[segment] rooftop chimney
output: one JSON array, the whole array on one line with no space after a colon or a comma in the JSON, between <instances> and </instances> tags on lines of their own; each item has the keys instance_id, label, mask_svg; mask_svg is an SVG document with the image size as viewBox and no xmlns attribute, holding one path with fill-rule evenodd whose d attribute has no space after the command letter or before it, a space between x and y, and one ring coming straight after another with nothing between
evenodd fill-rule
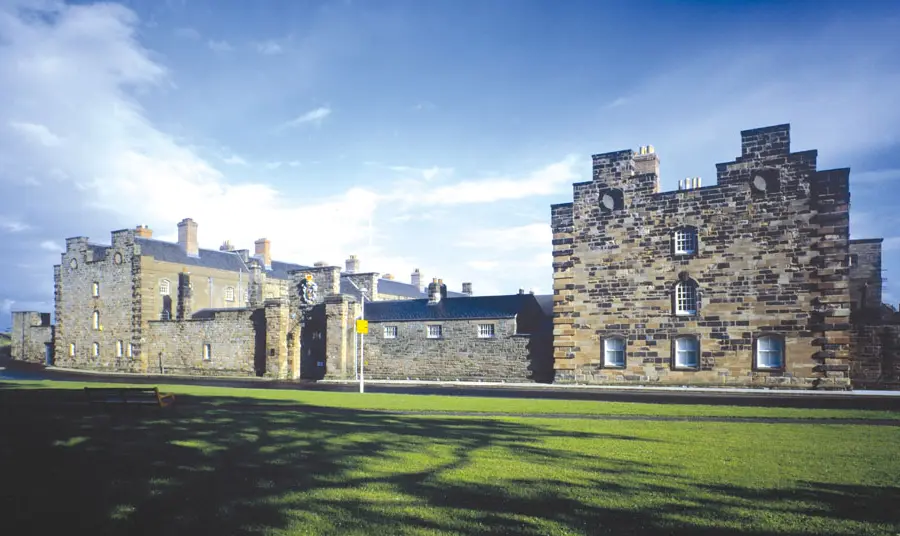
<instances>
[{"instance_id":1,"label":"rooftop chimney","mask_svg":"<svg viewBox=\"0 0 900 536\"><path fill-rule=\"evenodd\" d=\"M356 255L350 255L346 262L346 273L354 273L359 272L360 268L360 262Z\"/></svg>"},{"instance_id":2,"label":"rooftop chimney","mask_svg":"<svg viewBox=\"0 0 900 536\"><path fill-rule=\"evenodd\" d=\"M324 261L318 261L314 263L314 267L324 267L328 266L328 263Z\"/></svg>"},{"instance_id":3,"label":"rooftop chimney","mask_svg":"<svg viewBox=\"0 0 900 536\"><path fill-rule=\"evenodd\" d=\"M650 174L656 174L657 180L654 193L658 193L660 188L659 183L660 162L652 144L645 146L641 146L635 153L633 157L635 174L639 175Z\"/></svg>"},{"instance_id":4,"label":"rooftop chimney","mask_svg":"<svg viewBox=\"0 0 900 536\"><path fill-rule=\"evenodd\" d=\"M420 291L422 290L421 281L421 276L420 271L417 267L411 275L411 284L416 287L417 290Z\"/></svg>"},{"instance_id":5,"label":"rooftop chimney","mask_svg":"<svg viewBox=\"0 0 900 536\"><path fill-rule=\"evenodd\" d=\"M520 288L519 290L518 288L518 294L521 295L525 294L525 293L524 289Z\"/></svg>"},{"instance_id":6,"label":"rooftop chimney","mask_svg":"<svg viewBox=\"0 0 900 536\"><path fill-rule=\"evenodd\" d=\"M432 282L428 286L428 305L434 305L439 303L446 298L447 292L446 286L441 279L433 278Z\"/></svg>"},{"instance_id":7,"label":"rooftop chimney","mask_svg":"<svg viewBox=\"0 0 900 536\"><path fill-rule=\"evenodd\" d=\"M146 224L140 224L135 229L135 236L143 238L152 238L152 231Z\"/></svg>"},{"instance_id":8,"label":"rooftop chimney","mask_svg":"<svg viewBox=\"0 0 900 536\"><path fill-rule=\"evenodd\" d=\"M690 177L679 181L679 190L688 190L698 188L700 188L702 184L701 177Z\"/></svg>"},{"instance_id":9,"label":"rooftop chimney","mask_svg":"<svg viewBox=\"0 0 900 536\"><path fill-rule=\"evenodd\" d=\"M270 242L267 238L262 238L255 241L255 256L260 259L264 266L264 270L271 270L271 265Z\"/></svg>"},{"instance_id":10,"label":"rooftop chimney","mask_svg":"<svg viewBox=\"0 0 900 536\"><path fill-rule=\"evenodd\" d=\"M472 283L470 282L463 282L462 285L462 293L468 295L468 296L472 296L473 292L472 291Z\"/></svg>"},{"instance_id":11,"label":"rooftop chimney","mask_svg":"<svg viewBox=\"0 0 900 536\"><path fill-rule=\"evenodd\" d=\"M198 224L190 218L185 218L177 225L178 231L178 243L188 256L193 257L199 257L199 249L197 233Z\"/></svg>"},{"instance_id":12,"label":"rooftop chimney","mask_svg":"<svg viewBox=\"0 0 900 536\"><path fill-rule=\"evenodd\" d=\"M385 274L382 276L382 279L390 280L394 280L395 279L393 275L391 274Z\"/></svg>"},{"instance_id":13,"label":"rooftop chimney","mask_svg":"<svg viewBox=\"0 0 900 536\"><path fill-rule=\"evenodd\" d=\"M234 251L234 246L227 240L225 240L222 244L219 249L221 251Z\"/></svg>"}]
</instances>

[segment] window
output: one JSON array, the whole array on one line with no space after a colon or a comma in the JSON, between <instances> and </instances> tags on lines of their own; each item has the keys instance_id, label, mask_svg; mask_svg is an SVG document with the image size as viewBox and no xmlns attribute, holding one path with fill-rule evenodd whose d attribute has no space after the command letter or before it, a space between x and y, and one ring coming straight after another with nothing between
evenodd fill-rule
<instances>
[{"instance_id":1,"label":"window","mask_svg":"<svg viewBox=\"0 0 900 536\"><path fill-rule=\"evenodd\" d=\"M92 285L92 297L99 297L100 289L100 287L99 282L93 282Z\"/></svg>"},{"instance_id":2,"label":"window","mask_svg":"<svg viewBox=\"0 0 900 536\"><path fill-rule=\"evenodd\" d=\"M698 246L697 231L694 227L686 227L676 230L674 237L674 253L678 255L692 255L697 253Z\"/></svg>"},{"instance_id":3,"label":"window","mask_svg":"<svg viewBox=\"0 0 900 536\"><path fill-rule=\"evenodd\" d=\"M160 289L160 295L167 296L171 295L170 294L170 283L168 280L164 279L160 281L159 291Z\"/></svg>"},{"instance_id":4,"label":"window","mask_svg":"<svg viewBox=\"0 0 900 536\"><path fill-rule=\"evenodd\" d=\"M427 328L427 338L440 338L442 335L442 325L428 325Z\"/></svg>"},{"instance_id":5,"label":"window","mask_svg":"<svg viewBox=\"0 0 900 536\"><path fill-rule=\"evenodd\" d=\"M93 343L92 344L92 355L95 357L99 357L100 353L100 347L99 343L95 342Z\"/></svg>"},{"instance_id":6,"label":"window","mask_svg":"<svg viewBox=\"0 0 900 536\"><path fill-rule=\"evenodd\" d=\"M603 340L603 358L604 366L609 367L625 367L625 350L626 346L624 337L610 337Z\"/></svg>"},{"instance_id":7,"label":"window","mask_svg":"<svg viewBox=\"0 0 900 536\"><path fill-rule=\"evenodd\" d=\"M169 321L171 318L171 312L167 309L165 308L161 311L160 318L163 321Z\"/></svg>"},{"instance_id":8,"label":"window","mask_svg":"<svg viewBox=\"0 0 900 536\"><path fill-rule=\"evenodd\" d=\"M75 343L70 343L69 346L69 357L75 357L76 351L76 347Z\"/></svg>"},{"instance_id":9,"label":"window","mask_svg":"<svg viewBox=\"0 0 900 536\"><path fill-rule=\"evenodd\" d=\"M121 358L123 354L123 349L124 345L123 341L120 340L116 342L116 356L117 358Z\"/></svg>"},{"instance_id":10,"label":"window","mask_svg":"<svg viewBox=\"0 0 900 536\"><path fill-rule=\"evenodd\" d=\"M478 324L478 338L490 338L494 337L494 324Z\"/></svg>"},{"instance_id":11,"label":"window","mask_svg":"<svg viewBox=\"0 0 900 536\"><path fill-rule=\"evenodd\" d=\"M675 309L676 315L693 315L697 313L697 285L692 281L683 281L676 284L675 291Z\"/></svg>"},{"instance_id":12,"label":"window","mask_svg":"<svg viewBox=\"0 0 900 536\"><path fill-rule=\"evenodd\" d=\"M782 369L784 365L784 342L781 337L773 335L766 335L758 338L756 342L756 368L764 370Z\"/></svg>"},{"instance_id":13,"label":"window","mask_svg":"<svg viewBox=\"0 0 900 536\"><path fill-rule=\"evenodd\" d=\"M847 267L856 267L858 264L858 254L849 254L847 258Z\"/></svg>"},{"instance_id":14,"label":"window","mask_svg":"<svg viewBox=\"0 0 900 536\"><path fill-rule=\"evenodd\" d=\"M224 288L225 300L229 302L233 302L235 299L235 289L232 287L228 287Z\"/></svg>"},{"instance_id":15,"label":"window","mask_svg":"<svg viewBox=\"0 0 900 536\"><path fill-rule=\"evenodd\" d=\"M398 326L384 326L383 335L384 339L393 339L397 338L398 332Z\"/></svg>"},{"instance_id":16,"label":"window","mask_svg":"<svg viewBox=\"0 0 900 536\"><path fill-rule=\"evenodd\" d=\"M203 361L207 361L211 359L211 345L209 344L204 344L203 347Z\"/></svg>"},{"instance_id":17,"label":"window","mask_svg":"<svg viewBox=\"0 0 900 536\"><path fill-rule=\"evenodd\" d=\"M100 315L99 311L95 310L92 314L92 327L95 331L100 329Z\"/></svg>"},{"instance_id":18,"label":"window","mask_svg":"<svg viewBox=\"0 0 900 536\"><path fill-rule=\"evenodd\" d=\"M697 337L693 336L682 336L675 339L674 348L674 368L679 369L694 369L699 368L699 341Z\"/></svg>"},{"instance_id":19,"label":"window","mask_svg":"<svg viewBox=\"0 0 900 536\"><path fill-rule=\"evenodd\" d=\"M130 358L133 357L133 345L132 343L128 343L127 345L126 352L126 356Z\"/></svg>"}]
</instances>

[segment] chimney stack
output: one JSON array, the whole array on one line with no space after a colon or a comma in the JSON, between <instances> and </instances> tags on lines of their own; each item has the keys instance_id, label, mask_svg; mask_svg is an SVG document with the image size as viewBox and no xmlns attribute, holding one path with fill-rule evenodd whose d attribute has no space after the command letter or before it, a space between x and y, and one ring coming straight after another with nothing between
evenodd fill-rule
<instances>
[{"instance_id":1,"label":"chimney stack","mask_svg":"<svg viewBox=\"0 0 900 536\"><path fill-rule=\"evenodd\" d=\"M199 257L198 232L197 234L198 224L190 218L185 218L177 225L178 231L178 243L189 257Z\"/></svg>"},{"instance_id":2,"label":"chimney stack","mask_svg":"<svg viewBox=\"0 0 900 536\"><path fill-rule=\"evenodd\" d=\"M145 224L140 224L135 229L135 236L142 238L152 238L152 230Z\"/></svg>"},{"instance_id":3,"label":"chimney stack","mask_svg":"<svg viewBox=\"0 0 900 536\"><path fill-rule=\"evenodd\" d=\"M471 296L473 295L472 288L472 283L470 282L463 282L462 285L462 293Z\"/></svg>"},{"instance_id":4,"label":"chimney stack","mask_svg":"<svg viewBox=\"0 0 900 536\"><path fill-rule=\"evenodd\" d=\"M433 278L432 282L428 286L428 305L434 305L440 303L447 295L447 290L446 286L441 279Z\"/></svg>"},{"instance_id":5,"label":"chimney stack","mask_svg":"<svg viewBox=\"0 0 900 536\"><path fill-rule=\"evenodd\" d=\"M234 247L230 242L229 240L225 240L222 244L219 249L221 251L234 251Z\"/></svg>"},{"instance_id":6,"label":"chimney stack","mask_svg":"<svg viewBox=\"0 0 900 536\"><path fill-rule=\"evenodd\" d=\"M324 261L318 261L314 263L314 267L324 267L328 266L328 263Z\"/></svg>"},{"instance_id":7,"label":"chimney stack","mask_svg":"<svg viewBox=\"0 0 900 536\"><path fill-rule=\"evenodd\" d=\"M652 145L648 145L646 146L641 146L635 154L633 158L635 166L635 173L639 175L652 173L659 176L660 160Z\"/></svg>"},{"instance_id":8,"label":"chimney stack","mask_svg":"<svg viewBox=\"0 0 900 536\"><path fill-rule=\"evenodd\" d=\"M389 280L393 280L395 279L393 275L391 274L384 274L384 275L380 277L383 279Z\"/></svg>"},{"instance_id":9,"label":"chimney stack","mask_svg":"<svg viewBox=\"0 0 900 536\"><path fill-rule=\"evenodd\" d=\"M525 294L525 292L523 288L519 288L521 289L518 289L518 294L521 295Z\"/></svg>"},{"instance_id":10,"label":"chimney stack","mask_svg":"<svg viewBox=\"0 0 900 536\"><path fill-rule=\"evenodd\" d=\"M421 276L420 271L417 267L413 272L411 276L411 284L416 287L416 288L420 293L422 289L421 282Z\"/></svg>"},{"instance_id":11,"label":"chimney stack","mask_svg":"<svg viewBox=\"0 0 900 536\"><path fill-rule=\"evenodd\" d=\"M260 259L265 270L271 270L271 265L270 242L267 238L262 238L255 241L255 256Z\"/></svg>"},{"instance_id":12,"label":"chimney stack","mask_svg":"<svg viewBox=\"0 0 900 536\"><path fill-rule=\"evenodd\" d=\"M344 270L348 273L356 273L360 271L360 262L356 255L349 255L349 257L346 261L345 266L346 264L346 270Z\"/></svg>"}]
</instances>

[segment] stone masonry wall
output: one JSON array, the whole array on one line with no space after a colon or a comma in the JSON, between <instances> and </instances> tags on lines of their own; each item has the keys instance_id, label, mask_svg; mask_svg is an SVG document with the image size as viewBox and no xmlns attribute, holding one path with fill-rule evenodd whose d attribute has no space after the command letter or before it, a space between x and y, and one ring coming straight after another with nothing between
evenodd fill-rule
<instances>
[{"instance_id":1,"label":"stone masonry wall","mask_svg":"<svg viewBox=\"0 0 900 536\"><path fill-rule=\"evenodd\" d=\"M792 385L847 385L849 338L849 289L845 263L848 236L849 170L816 172L816 151L791 153L788 124L742 132L742 157L717 166L717 186L659 193L656 173L638 174L632 150L594 155L594 180L574 185L574 202L552 206L554 273L554 356L557 382ZM775 371L757 370L752 356L756 338L771 333L785 337L785 368ZM699 337L701 366L696 370L675 370L672 365L673 339L679 334ZM700 307L695 315L674 315L674 291L677 281L691 281L698 285ZM603 338L614 335L626 337L626 367L605 369L601 358ZM697 230L699 245L694 255L675 255L672 234L687 225ZM610 208L601 204L607 194Z\"/></svg>"},{"instance_id":2,"label":"stone masonry wall","mask_svg":"<svg viewBox=\"0 0 900 536\"><path fill-rule=\"evenodd\" d=\"M849 252L853 259L849 267L850 287L850 298L854 309L861 308L879 308L882 303L882 239L865 239L863 240L850 240L849 245Z\"/></svg>"},{"instance_id":3,"label":"stone masonry wall","mask_svg":"<svg viewBox=\"0 0 900 536\"><path fill-rule=\"evenodd\" d=\"M852 345L853 349L853 358L851 368L851 377L855 388L863 389L876 388L900 390L900 323L877 325L858 325L854 326Z\"/></svg>"},{"instance_id":4,"label":"stone masonry wall","mask_svg":"<svg viewBox=\"0 0 900 536\"><path fill-rule=\"evenodd\" d=\"M258 310L248 309L218 310L210 318L173 321L149 321L147 330L149 373L182 375L253 376L257 375L255 359L257 344L257 330L265 327L265 321L260 322L254 317ZM207 343L210 347L209 359L204 359L204 347Z\"/></svg>"},{"instance_id":5,"label":"stone masonry wall","mask_svg":"<svg viewBox=\"0 0 900 536\"><path fill-rule=\"evenodd\" d=\"M52 345L53 329L50 323L50 314L35 312L12 312L13 321L10 336L10 355L12 359L34 363L46 364L46 357L47 345Z\"/></svg>"},{"instance_id":6,"label":"stone masonry wall","mask_svg":"<svg viewBox=\"0 0 900 536\"><path fill-rule=\"evenodd\" d=\"M499 381L531 381L530 335L516 335L516 323L514 319L496 320L464 320L416 322L369 322L369 335L365 337L364 357L366 378L383 379ZM495 336L491 338L478 338L478 324L495 324ZM442 325L442 335L440 339L427 339L427 325ZM384 338L384 329L387 325L397 327L397 338L389 339Z\"/></svg>"}]
</instances>

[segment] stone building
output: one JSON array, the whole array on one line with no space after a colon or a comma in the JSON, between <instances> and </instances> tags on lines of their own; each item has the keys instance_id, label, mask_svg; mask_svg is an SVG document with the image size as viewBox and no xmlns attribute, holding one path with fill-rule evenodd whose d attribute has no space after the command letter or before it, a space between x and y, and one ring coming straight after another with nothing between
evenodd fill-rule
<instances>
[{"instance_id":1,"label":"stone building","mask_svg":"<svg viewBox=\"0 0 900 536\"><path fill-rule=\"evenodd\" d=\"M741 154L734 161L717 164L717 184L703 187L698 178L683 180L676 191L659 191L660 161L652 146L593 155L593 180L573 185L573 201L551 206L554 263L554 364L557 382L817 386L846 387L867 358L854 350L851 311L870 305L881 307L881 276L879 240L849 240L849 169L817 170L815 150L792 152L789 124L741 131Z\"/></svg>"},{"instance_id":2,"label":"stone building","mask_svg":"<svg viewBox=\"0 0 900 536\"><path fill-rule=\"evenodd\" d=\"M429 283L427 299L373 303L366 306L365 316L369 323L369 335L366 339L364 358L366 377L378 379L419 379L486 381L552 381L552 297L521 293L512 295L459 298L448 297L446 285L438 278Z\"/></svg>"},{"instance_id":3,"label":"stone building","mask_svg":"<svg viewBox=\"0 0 900 536\"><path fill-rule=\"evenodd\" d=\"M375 308L382 304L427 302L418 268L412 273L410 283L398 282L392 276L360 271L360 259L351 255L344 269L321 262L308 266L272 260L270 241L257 239L253 256L248 250L235 250L228 241L216 251L199 248L197 223L188 218L179 223L177 243L156 240L146 226L112 232L109 246L92 243L85 237L68 238L60 264L54 267L55 291L55 325L51 326L48 313L16 312L14 322L16 333L22 332L21 343L15 346L14 358L72 368L126 372L192 375L334 378L356 377L357 337L354 320L359 317L363 298ZM450 292L443 285L442 296L449 301L473 300L472 283L465 282L461 292ZM506 350L525 360L518 345L496 345L494 358ZM469 337L462 337L458 344L466 346ZM382 362L393 358L383 353Z\"/></svg>"}]
</instances>

